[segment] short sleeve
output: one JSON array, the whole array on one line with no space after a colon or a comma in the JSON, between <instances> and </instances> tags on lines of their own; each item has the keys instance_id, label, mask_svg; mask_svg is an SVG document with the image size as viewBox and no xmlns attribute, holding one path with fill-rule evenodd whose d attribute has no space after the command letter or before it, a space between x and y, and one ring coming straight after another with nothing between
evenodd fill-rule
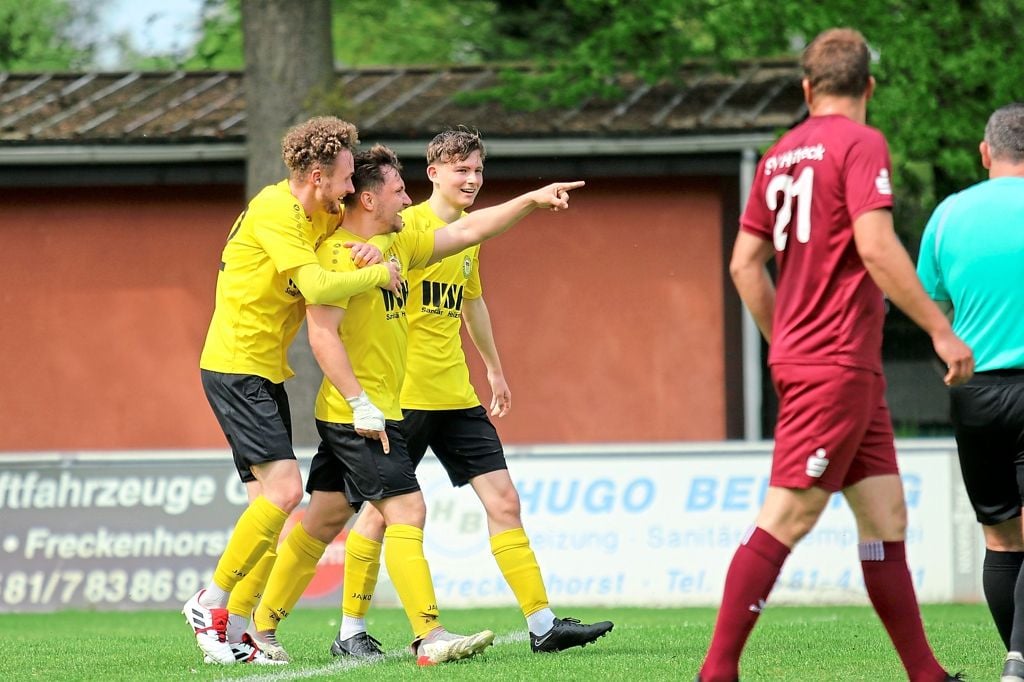
<instances>
[{"instance_id":1,"label":"short sleeve","mask_svg":"<svg viewBox=\"0 0 1024 682\"><path fill-rule=\"evenodd\" d=\"M842 180L845 193L845 200L851 224L861 215L869 211L892 207L891 161L886 141L880 132L871 128L867 128L851 144L844 163Z\"/></svg>"},{"instance_id":2,"label":"short sleeve","mask_svg":"<svg viewBox=\"0 0 1024 682\"><path fill-rule=\"evenodd\" d=\"M942 301L952 300L946 288L939 263L938 249L939 226L950 205L950 199L946 198L935 210L929 219L922 236L917 265L917 273L925 291L933 300Z\"/></svg>"},{"instance_id":3,"label":"short sleeve","mask_svg":"<svg viewBox=\"0 0 1024 682\"><path fill-rule=\"evenodd\" d=\"M262 206L258 214L252 216L252 233L254 238L267 254L277 271L281 273L299 266L316 263L317 259L310 236L310 229L307 224L301 208L297 203L290 205L281 204L271 209Z\"/></svg>"},{"instance_id":4,"label":"short sleeve","mask_svg":"<svg viewBox=\"0 0 1024 682\"><path fill-rule=\"evenodd\" d=\"M464 297L468 299L475 299L482 297L482 285L480 277L480 270L479 257L480 249L478 245L469 256L471 271L464 290Z\"/></svg>"},{"instance_id":5,"label":"short sleeve","mask_svg":"<svg viewBox=\"0 0 1024 682\"><path fill-rule=\"evenodd\" d=\"M434 231L414 229L407 230L403 229L395 240L395 246L399 248L407 262L406 266L408 270L423 268L429 261L433 254L434 244Z\"/></svg>"}]
</instances>

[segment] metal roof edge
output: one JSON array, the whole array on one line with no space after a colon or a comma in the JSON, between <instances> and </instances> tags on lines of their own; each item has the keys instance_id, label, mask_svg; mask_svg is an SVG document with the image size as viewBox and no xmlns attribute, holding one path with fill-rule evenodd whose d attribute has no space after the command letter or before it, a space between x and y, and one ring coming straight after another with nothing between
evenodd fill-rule
<instances>
[{"instance_id":1,"label":"metal roof edge","mask_svg":"<svg viewBox=\"0 0 1024 682\"><path fill-rule=\"evenodd\" d=\"M560 156L618 156L739 152L745 149L759 148L774 141L776 134L768 132L749 132L686 136L591 138L490 138L486 141L489 158L520 158ZM124 164L183 163L210 161L243 161L246 154L245 142L226 143L202 143L135 145L73 144L43 145L0 145L0 165L103 164ZM392 140L381 138L376 140L390 147L401 156L422 154L428 140Z\"/></svg>"},{"instance_id":2,"label":"metal roof edge","mask_svg":"<svg viewBox=\"0 0 1024 682\"><path fill-rule=\"evenodd\" d=\"M123 164L180 163L203 161L237 161L245 159L246 147L245 143L226 143L220 144L192 143L187 144L134 145L74 144L0 146L0 165L32 165Z\"/></svg>"}]
</instances>

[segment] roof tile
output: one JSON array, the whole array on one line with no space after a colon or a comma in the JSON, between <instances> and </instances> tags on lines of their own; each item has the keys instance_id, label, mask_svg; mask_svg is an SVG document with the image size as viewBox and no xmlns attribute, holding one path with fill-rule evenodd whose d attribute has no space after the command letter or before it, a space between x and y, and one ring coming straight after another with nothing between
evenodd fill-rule
<instances>
[{"instance_id":1,"label":"roof tile","mask_svg":"<svg viewBox=\"0 0 1024 682\"><path fill-rule=\"evenodd\" d=\"M699 64L682 67L678 81L649 84L627 74L618 79L624 95L617 99L587 98L572 109L516 111L491 101L467 103L462 96L498 83L500 65L447 67L380 67L339 70L339 86L345 94L338 114L360 123L362 137L424 138L446 126L463 124L487 130L489 137L554 136L591 137L628 136L700 135L740 131L767 131L790 125L804 114L798 65L792 60L761 60L740 65L735 74L719 73ZM240 71L202 71L198 72L136 72L28 74L0 73L0 144L97 143L151 143L243 141L246 135L244 81Z\"/></svg>"}]
</instances>

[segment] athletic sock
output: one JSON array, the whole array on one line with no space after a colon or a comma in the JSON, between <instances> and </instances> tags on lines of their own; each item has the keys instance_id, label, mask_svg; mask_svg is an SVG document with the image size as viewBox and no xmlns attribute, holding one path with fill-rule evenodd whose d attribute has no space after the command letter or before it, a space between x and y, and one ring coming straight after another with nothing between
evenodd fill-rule
<instances>
[{"instance_id":1,"label":"athletic sock","mask_svg":"<svg viewBox=\"0 0 1024 682\"><path fill-rule=\"evenodd\" d=\"M550 611L545 587L536 557L530 546L529 540L523 528L516 528L496 534L490 538L491 551L503 576L510 587L531 627L529 631L537 635L543 634L549 630L554 616ZM546 609L552 618L545 621L546 615L541 613L533 622L530 619L531 615ZM532 629L535 621L543 632Z\"/></svg>"},{"instance_id":2,"label":"athletic sock","mask_svg":"<svg viewBox=\"0 0 1024 682\"><path fill-rule=\"evenodd\" d=\"M1013 620L1012 632L1010 638L1010 643L1008 650L1020 652L1024 651L1024 570L1019 570L1013 596L1013 603L1021 607L1015 608Z\"/></svg>"},{"instance_id":3,"label":"athletic sock","mask_svg":"<svg viewBox=\"0 0 1024 682\"><path fill-rule=\"evenodd\" d=\"M867 592L875 610L889 634L911 682L940 681L947 679L947 674L935 657L926 638L910 573L906 562L904 542L873 541L859 544L858 548Z\"/></svg>"},{"instance_id":4,"label":"athletic sock","mask_svg":"<svg viewBox=\"0 0 1024 682\"><path fill-rule=\"evenodd\" d=\"M532 634L539 637L545 635L553 628L555 617L554 612L549 608L545 608L526 616L528 631Z\"/></svg>"},{"instance_id":5,"label":"athletic sock","mask_svg":"<svg viewBox=\"0 0 1024 682\"><path fill-rule=\"evenodd\" d=\"M300 522L294 526L278 550L278 557L264 591L263 597L255 612L254 621L258 631L276 630L282 620L288 616L316 573L316 568L328 545L310 535Z\"/></svg>"},{"instance_id":6,"label":"athletic sock","mask_svg":"<svg viewBox=\"0 0 1024 682\"><path fill-rule=\"evenodd\" d=\"M347 640L356 635L367 631L366 622L364 618L359 618L351 617L347 615L343 615L341 624L339 630L339 639L343 641Z\"/></svg>"},{"instance_id":7,"label":"athletic sock","mask_svg":"<svg viewBox=\"0 0 1024 682\"><path fill-rule=\"evenodd\" d=\"M272 545L243 579L239 581L231 592L227 606L229 614L228 633L229 641L238 642L244 632L255 609L261 598L268 579L277 557L277 547ZM239 633L237 623L244 621L245 625Z\"/></svg>"},{"instance_id":8,"label":"athletic sock","mask_svg":"<svg viewBox=\"0 0 1024 682\"><path fill-rule=\"evenodd\" d=\"M217 584L215 575L214 579L201 593L198 600L201 605L207 608L225 608L230 596L229 591Z\"/></svg>"},{"instance_id":9,"label":"athletic sock","mask_svg":"<svg viewBox=\"0 0 1024 682\"><path fill-rule=\"evenodd\" d=\"M1015 605L1018 601L1017 590L1024 589L1024 586L1018 587L1022 564L1024 564L1024 552L1006 552L987 549L984 560L982 577L984 595L994 622L1005 646L1010 650L1014 650L1011 644L1011 635L1015 619ZM1021 627L1021 636L1024 640L1024 627Z\"/></svg>"},{"instance_id":10,"label":"athletic sock","mask_svg":"<svg viewBox=\"0 0 1024 682\"><path fill-rule=\"evenodd\" d=\"M727 572L723 596L710 646L700 673L701 682L735 681L738 677L739 660L744 646L751 632L790 551L788 547L761 528L754 527L735 553Z\"/></svg>"},{"instance_id":11,"label":"athletic sock","mask_svg":"<svg viewBox=\"0 0 1024 682\"><path fill-rule=\"evenodd\" d=\"M428 563L423 554L423 530L413 526L401 524L395 524L387 527L385 534L384 556L389 574L407 615L416 640L421 639L440 625L437 603Z\"/></svg>"},{"instance_id":12,"label":"athletic sock","mask_svg":"<svg viewBox=\"0 0 1024 682\"><path fill-rule=\"evenodd\" d=\"M228 642L233 643L241 642L242 638L249 626L250 619L237 614L229 613L226 631Z\"/></svg>"},{"instance_id":13,"label":"athletic sock","mask_svg":"<svg viewBox=\"0 0 1024 682\"><path fill-rule=\"evenodd\" d=\"M379 574L382 543L368 538L355 532L349 532L346 540L342 608L342 628L351 633L342 640L365 629L365 616L369 609ZM356 621L362 622L362 630L352 631L358 625ZM346 626L346 617L352 621Z\"/></svg>"},{"instance_id":14,"label":"athletic sock","mask_svg":"<svg viewBox=\"0 0 1024 682\"><path fill-rule=\"evenodd\" d=\"M213 578L213 584L199 601L205 606L223 608L227 606L228 595L241 579L245 577L269 548L276 543L289 514L276 506L261 495L255 499L242 514L237 522L226 547L216 567ZM214 594L214 587L218 588L222 594Z\"/></svg>"}]
</instances>

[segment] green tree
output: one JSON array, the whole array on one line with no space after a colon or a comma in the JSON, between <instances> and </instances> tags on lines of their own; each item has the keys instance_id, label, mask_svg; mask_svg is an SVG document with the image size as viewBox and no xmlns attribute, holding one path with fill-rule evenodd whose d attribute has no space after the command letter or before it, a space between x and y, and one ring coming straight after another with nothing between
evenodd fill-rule
<instances>
[{"instance_id":1,"label":"green tree","mask_svg":"<svg viewBox=\"0 0 1024 682\"><path fill-rule=\"evenodd\" d=\"M457 64L511 61L533 63L534 70L507 69L499 86L481 94L515 108L566 107L592 96L614 99L623 95L614 85L619 75L628 71L650 81L676 78L681 63L702 59L712 67L729 70L746 58L777 56L797 57L808 39L831 26L854 26L864 33L878 57L874 69L880 86L871 108L871 122L886 132L897 167L895 181L902 200L897 209L900 227L911 235L919 232L934 200L983 177L976 150L988 114L997 106L1021 97L1020 78L1024 65L1024 0L832 0L827 3L775 3L750 0L482 0L467 2L430 3L413 0L333 0L334 58L345 65L404 64ZM242 62L237 0L205 0L205 32L186 68L238 68Z\"/></svg>"},{"instance_id":2,"label":"green tree","mask_svg":"<svg viewBox=\"0 0 1024 682\"><path fill-rule=\"evenodd\" d=\"M241 20L240 0L202 0L200 21L200 37L189 54L187 54L181 65L183 69L243 69L245 64Z\"/></svg>"},{"instance_id":3,"label":"green tree","mask_svg":"<svg viewBox=\"0 0 1024 682\"><path fill-rule=\"evenodd\" d=\"M945 195L983 177L976 151L988 115L995 107L1022 97L1019 74L1024 73L1024 0L833 0L827 3L771 3L758 0L649 0L641 3L622 0L564 0L556 5L563 14L559 25L588 27L571 46L544 54L535 73L505 73L504 84L489 94L515 107L568 106L589 95L619 96L613 82L618 74L630 71L649 81L674 78L681 62L703 58L726 70L738 60L754 57L789 55L796 58L807 41L823 29L835 26L854 26L863 32L879 58L875 68L880 87L871 108L871 122L887 133L899 171L895 180L913 200ZM500 12L515 14L517 2L498 2Z\"/></svg>"},{"instance_id":4,"label":"green tree","mask_svg":"<svg viewBox=\"0 0 1024 682\"><path fill-rule=\"evenodd\" d=\"M96 35L92 29L96 24L97 0L85 0L74 3L64 0L0 0L0 69L14 72L71 70L84 68L91 64L97 45L83 36Z\"/></svg>"},{"instance_id":5,"label":"green tree","mask_svg":"<svg viewBox=\"0 0 1024 682\"><path fill-rule=\"evenodd\" d=\"M457 3L427 3L416 0L332 0L332 30L335 61L345 66L363 66L387 64L458 64L477 63L495 57L482 47L491 44L493 3L488 1ZM185 68L240 68L244 66L240 17L240 0L204 0L202 8L202 27L199 40L181 65Z\"/></svg>"}]
</instances>

